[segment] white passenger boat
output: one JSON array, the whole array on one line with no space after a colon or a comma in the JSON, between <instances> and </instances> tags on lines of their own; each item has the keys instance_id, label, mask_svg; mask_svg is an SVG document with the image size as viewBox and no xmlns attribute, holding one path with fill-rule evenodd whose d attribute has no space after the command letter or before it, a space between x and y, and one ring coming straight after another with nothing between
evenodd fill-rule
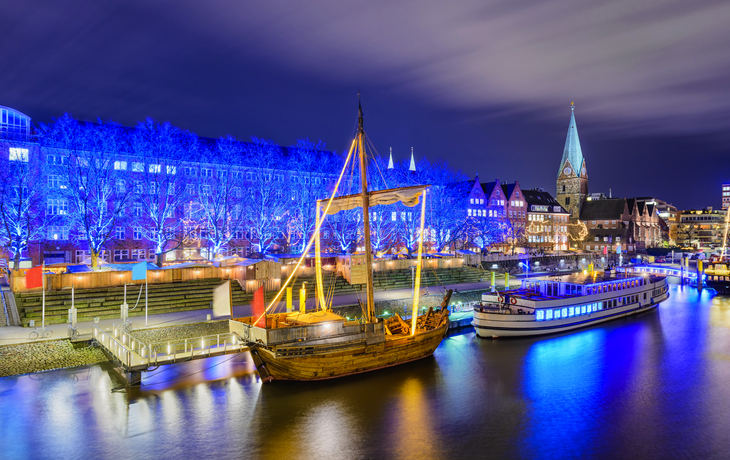
<instances>
[{"instance_id":1,"label":"white passenger boat","mask_svg":"<svg viewBox=\"0 0 730 460\"><path fill-rule=\"evenodd\" d=\"M621 273L595 272L590 274L579 273L567 275L524 279L520 288L501 292L484 293L480 304L475 307L473 322L477 335L481 337L528 336L563 332L650 310L668 298L668 286L665 276L653 274L640 275Z\"/></svg>"}]
</instances>

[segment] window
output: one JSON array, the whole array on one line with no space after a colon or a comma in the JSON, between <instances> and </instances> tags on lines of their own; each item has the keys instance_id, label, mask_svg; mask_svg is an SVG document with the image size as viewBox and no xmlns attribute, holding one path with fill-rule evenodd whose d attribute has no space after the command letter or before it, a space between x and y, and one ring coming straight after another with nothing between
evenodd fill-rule
<instances>
[{"instance_id":1,"label":"window","mask_svg":"<svg viewBox=\"0 0 730 460\"><path fill-rule=\"evenodd\" d=\"M132 171L135 172L142 172L144 171L144 167L143 163L139 162L133 162L132 165Z\"/></svg>"},{"instance_id":2,"label":"window","mask_svg":"<svg viewBox=\"0 0 730 460\"><path fill-rule=\"evenodd\" d=\"M61 188L61 176L55 175L49 175L48 178L48 187L54 189Z\"/></svg>"},{"instance_id":3,"label":"window","mask_svg":"<svg viewBox=\"0 0 730 460\"><path fill-rule=\"evenodd\" d=\"M123 240L125 237L124 227L116 227L115 236L117 240Z\"/></svg>"},{"instance_id":4,"label":"window","mask_svg":"<svg viewBox=\"0 0 730 460\"><path fill-rule=\"evenodd\" d=\"M470 200L470 204L474 204L474 200L475 202L474 198L471 198Z\"/></svg>"},{"instance_id":5,"label":"window","mask_svg":"<svg viewBox=\"0 0 730 460\"><path fill-rule=\"evenodd\" d=\"M149 193L152 195L156 195L158 192L160 187L158 183L157 182L153 182L149 184Z\"/></svg>"},{"instance_id":6,"label":"window","mask_svg":"<svg viewBox=\"0 0 730 460\"><path fill-rule=\"evenodd\" d=\"M150 164L148 167L149 174L150 173L159 173L161 170L161 165L159 164Z\"/></svg>"},{"instance_id":7,"label":"window","mask_svg":"<svg viewBox=\"0 0 730 460\"><path fill-rule=\"evenodd\" d=\"M284 179L282 174L276 174L274 177L275 181L279 182L283 182L283 178ZM317 183L319 183L319 179L317 179Z\"/></svg>"},{"instance_id":8,"label":"window","mask_svg":"<svg viewBox=\"0 0 730 460\"><path fill-rule=\"evenodd\" d=\"M117 261L128 260L129 256L129 250L125 249L120 249L122 250L114 250L114 260Z\"/></svg>"},{"instance_id":9,"label":"window","mask_svg":"<svg viewBox=\"0 0 730 460\"><path fill-rule=\"evenodd\" d=\"M213 172L212 169L208 168L203 168L202 170L202 174L200 174L204 177L211 177L213 176Z\"/></svg>"},{"instance_id":10,"label":"window","mask_svg":"<svg viewBox=\"0 0 730 460\"><path fill-rule=\"evenodd\" d=\"M252 181L253 177L253 176L252 172L246 172L246 180L248 181Z\"/></svg>"},{"instance_id":11,"label":"window","mask_svg":"<svg viewBox=\"0 0 730 460\"><path fill-rule=\"evenodd\" d=\"M143 182L138 180L136 181L135 182L135 187L134 189L135 193L140 194L144 193L144 191Z\"/></svg>"},{"instance_id":12,"label":"window","mask_svg":"<svg viewBox=\"0 0 730 460\"><path fill-rule=\"evenodd\" d=\"M114 169L117 170L127 170L127 162L125 161L115 161L114 164Z\"/></svg>"},{"instance_id":13,"label":"window","mask_svg":"<svg viewBox=\"0 0 730 460\"><path fill-rule=\"evenodd\" d=\"M68 207L67 200L63 199L48 199L47 204L47 215L68 215Z\"/></svg>"},{"instance_id":14,"label":"window","mask_svg":"<svg viewBox=\"0 0 730 460\"><path fill-rule=\"evenodd\" d=\"M176 173L176 166L167 165L166 168L166 173L169 175L175 175Z\"/></svg>"},{"instance_id":15,"label":"window","mask_svg":"<svg viewBox=\"0 0 730 460\"><path fill-rule=\"evenodd\" d=\"M134 227L133 234L133 239L136 240L141 240L143 231L142 227Z\"/></svg>"},{"instance_id":16,"label":"window","mask_svg":"<svg viewBox=\"0 0 730 460\"><path fill-rule=\"evenodd\" d=\"M132 249L131 254L131 258L134 260L145 260L146 258L146 249Z\"/></svg>"},{"instance_id":17,"label":"window","mask_svg":"<svg viewBox=\"0 0 730 460\"><path fill-rule=\"evenodd\" d=\"M9 148L9 161L29 162L29 153L28 149L24 148Z\"/></svg>"},{"instance_id":18,"label":"window","mask_svg":"<svg viewBox=\"0 0 730 460\"><path fill-rule=\"evenodd\" d=\"M566 197L565 200L565 205L568 206L570 205L570 197Z\"/></svg>"},{"instance_id":19,"label":"window","mask_svg":"<svg viewBox=\"0 0 730 460\"><path fill-rule=\"evenodd\" d=\"M136 217L141 217L142 215L142 204L140 203L135 203L134 206L133 211L133 215Z\"/></svg>"},{"instance_id":20,"label":"window","mask_svg":"<svg viewBox=\"0 0 730 460\"><path fill-rule=\"evenodd\" d=\"M49 226L47 233L47 240L69 240L69 227Z\"/></svg>"},{"instance_id":21,"label":"window","mask_svg":"<svg viewBox=\"0 0 730 460\"><path fill-rule=\"evenodd\" d=\"M396 221L397 219L397 214L396 212L392 212L391 215L391 219L392 221Z\"/></svg>"},{"instance_id":22,"label":"window","mask_svg":"<svg viewBox=\"0 0 730 460\"><path fill-rule=\"evenodd\" d=\"M205 196L209 196L211 191L211 186L206 184L202 186L202 195Z\"/></svg>"},{"instance_id":23,"label":"window","mask_svg":"<svg viewBox=\"0 0 730 460\"><path fill-rule=\"evenodd\" d=\"M186 176L197 176L195 168L191 167L184 167L184 171L183 171Z\"/></svg>"},{"instance_id":24,"label":"window","mask_svg":"<svg viewBox=\"0 0 730 460\"><path fill-rule=\"evenodd\" d=\"M186 184L186 193L189 195L194 195L195 193L195 185L191 183L187 183L189 184Z\"/></svg>"},{"instance_id":25,"label":"window","mask_svg":"<svg viewBox=\"0 0 730 460\"><path fill-rule=\"evenodd\" d=\"M468 216L472 216L472 210L470 207L468 210Z\"/></svg>"},{"instance_id":26,"label":"window","mask_svg":"<svg viewBox=\"0 0 730 460\"><path fill-rule=\"evenodd\" d=\"M125 181L120 179L118 179L117 181L116 179L115 188L117 193L124 193L125 191Z\"/></svg>"},{"instance_id":27,"label":"window","mask_svg":"<svg viewBox=\"0 0 730 460\"><path fill-rule=\"evenodd\" d=\"M484 204L484 199L482 198L483 199L479 199L479 204Z\"/></svg>"}]
</instances>

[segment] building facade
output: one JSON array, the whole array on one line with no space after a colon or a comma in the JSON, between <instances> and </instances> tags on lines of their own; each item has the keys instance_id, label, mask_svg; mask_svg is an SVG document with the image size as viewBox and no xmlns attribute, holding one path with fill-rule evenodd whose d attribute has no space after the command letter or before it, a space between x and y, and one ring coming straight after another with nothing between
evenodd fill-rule
<instances>
[{"instance_id":1,"label":"building facade","mask_svg":"<svg viewBox=\"0 0 730 460\"><path fill-rule=\"evenodd\" d=\"M715 210L711 207L698 210L688 210L682 211L679 215L679 220L677 230L677 244L682 247L698 249L702 248L707 249L714 249L722 246L725 235L727 214L728 210Z\"/></svg>"},{"instance_id":2,"label":"building facade","mask_svg":"<svg viewBox=\"0 0 730 460\"><path fill-rule=\"evenodd\" d=\"M722 207L720 207L724 210L727 210L730 206L730 183L723 183L722 186L722 192L721 199Z\"/></svg>"},{"instance_id":3,"label":"building facade","mask_svg":"<svg viewBox=\"0 0 730 460\"><path fill-rule=\"evenodd\" d=\"M620 251L625 252L631 252L640 251L650 247L656 247L662 245L662 234L666 226L661 218L654 203L632 198L608 199L588 200L584 203L580 219L588 231L581 245L585 250L597 252L612 253Z\"/></svg>"}]
</instances>

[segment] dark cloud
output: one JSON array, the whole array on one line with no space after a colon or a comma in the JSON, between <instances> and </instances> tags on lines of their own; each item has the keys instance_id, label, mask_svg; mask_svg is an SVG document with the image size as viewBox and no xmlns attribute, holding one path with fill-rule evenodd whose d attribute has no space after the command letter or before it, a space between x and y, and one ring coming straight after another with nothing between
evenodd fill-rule
<instances>
[{"instance_id":1,"label":"dark cloud","mask_svg":"<svg viewBox=\"0 0 730 460\"><path fill-rule=\"evenodd\" d=\"M209 136L267 137L286 144L304 136L325 139L331 148L344 148L354 125L354 92L364 90L368 132L383 153L391 145L400 159L414 146L417 154L446 158L469 174L479 172L482 178L520 179L523 185L553 189L555 164L560 158L569 115L568 102L577 101L578 126L590 170L592 191L612 189L620 195L654 194L684 207L718 204L722 171L730 167L726 151L730 101L726 83L729 79L730 5L727 1L634 1L588 2L584 0L423 1L282 1L182 0L177 2L117 0L28 1L5 4L0 20L0 104L12 106L42 122L67 111L81 118L104 118L132 124L148 115Z\"/></svg>"}]
</instances>

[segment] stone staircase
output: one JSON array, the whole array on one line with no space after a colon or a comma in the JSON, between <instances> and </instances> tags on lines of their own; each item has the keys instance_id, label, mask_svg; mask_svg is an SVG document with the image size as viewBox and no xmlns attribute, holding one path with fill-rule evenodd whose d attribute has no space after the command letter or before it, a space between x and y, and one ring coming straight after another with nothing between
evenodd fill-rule
<instances>
[{"instance_id":1,"label":"stone staircase","mask_svg":"<svg viewBox=\"0 0 730 460\"><path fill-rule=\"evenodd\" d=\"M223 282L219 278L211 278L192 281L163 284L150 284L148 295L149 314L157 314L210 308L213 297L212 290ZM120 317L120 307L124 299L124 287L119 287L76 290L75 301L79 321L89 321L96 317L101 319L116 318ZM71 306L71 290L46 292L46 324L66 323L68 310ZM41 292L26 292L14 294L22 325L27 326L30 320L35 320L36 324L40 324L42 307ZM130 316L139 316L145 314L143 290L137 307L133 310L139 294L139 285L127 286L127 302L130 307Z\"/></svg>"}]
</instances>

